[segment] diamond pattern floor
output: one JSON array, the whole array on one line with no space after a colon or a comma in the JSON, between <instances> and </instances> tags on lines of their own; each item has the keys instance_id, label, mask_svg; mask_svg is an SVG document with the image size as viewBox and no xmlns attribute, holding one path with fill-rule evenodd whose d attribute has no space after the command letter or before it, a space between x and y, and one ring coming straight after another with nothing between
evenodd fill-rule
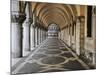
<instances>
[{"instance_id":1,"label":"diamond pattern floor","mask_svg":"<svg viewBox=\"0 0 100 75\"><path fill-rule=\"evenodd\" d=\"M75 53L74 55L71 50L65 47L61 40L60 40L56 38L49 38L45 40L39 47L40 48L38 48L25 59L24 58L23 63L21 60L21 62L18 66L18 63L16 67L13 71L12 69L12 74L24 74L22 73L26 74L31 73L48 72L52 72L63 71L80 70L84 70L89 69L87 65L76 56L75 57Z\"/></svg>"}]
</instances>

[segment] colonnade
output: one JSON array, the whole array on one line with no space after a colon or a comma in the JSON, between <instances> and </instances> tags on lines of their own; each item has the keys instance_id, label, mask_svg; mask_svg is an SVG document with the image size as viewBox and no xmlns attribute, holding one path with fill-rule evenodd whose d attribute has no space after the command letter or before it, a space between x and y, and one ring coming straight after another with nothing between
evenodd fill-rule
<instances>
[{"instance_id":1,"label":"colonnade","mask_svg":"<svg viewBox=\"0 0 100 75\"><path fill-rule=\"evenodd\" d=\"M31 50L32 50L39 45L45 40L47 36L46 31L43 27L39 26L37 26L31 25L31 41L30 39L31 43L30 47L31 45Z\"/></svg>"},{"instance_id":2,"label":"colonnade","mask_svg":"<svg viewBox=\"0 0 100 75\"><path fill-rule=\"evenodd\" d=\"M79 57L81 57L85 58L88 62L86 62L90 65L95 65L96 62L95 59L96 61L95 56L95 48L96 50L95 45L95 40L96 42L95 37L95 28L96 24L95 20L92 21L93 28L92 26L93 30L93 37L89 40L88 41L86 40L90 38L86 36L85 36L87 32L85 31L86 29L86 25L88 24L85 24L85 16L77 16L75 20L73 21L71 21L71 23L67 25L65 26L67 27L62 28L60 32L59 33L59 38L67 44ZM95 19L94 15L92 18L92 19ZM88 42L88 45L85 43ZM91 48L92 45L92 50ZM94 42L91 42L92 41ZM91 55L93 56L90 56Z\"/></svg>"},{"instance_id":3,"label":"colonnade","mask_svg":"<svg viewBox=\"0 0 100 75\"><path fill-rule=\"evenodd\" d=\"M83 40L84 33L83 35L84 30L83 32L84 28L83 30L84 26L83 28L84 24L84 16L79 16L74 20L76 21L73 21L65 27L59 32L59 38L62 40L70 47L74 50L76 50L74 51L78 54L76 55L80 55L81 54L80 50L80 48L82 52L83 45L84 41L83 43L84 38Z\"/></svg>"},{"instance_id":4,"label":"colonnade","mask_svg":"<svg viewBox=\"0 0 100 75\"><path fill-rule=\"evenodd\" d=\"M39 16L37 16L37 12L35 8L34 7L34 11L32 10L30 2L24 2L26 3L25 5L23 1L23 3L24 9L23 7L19 7L21 6L17 0L13 0L10 2L13 2L11 7L11 51L12 57L17 58L27 55L25 53L33 50L41 44L47 37L47 34L49 38L54 37L56 37L62 40L66 44L80 57L80 56L84 57L88 60L90 64L94 64L95 66L95 53L96 45L95 47L96 39L96 12L95 14L93 9L92 13L93 11L92 18L92 26L89 27L91 27L93 28L89 29L88 28L89 26L88 24L87 22L89 17L88 18L87 11L87 7L84 8L84 14L81 15L81 11L80 13L79 11L77 16L75 15L72 17L70 17L70 22L64 27L61 25L59 25L60 27L61 28L57 27L58 25L52 23L49 27L48 25L44 25L43 21L41 22ZM88 32L88 31L91 32L91 36L87 36ZM47 26L48 26L48 33L47 30Z\"/></svg>"},{"instance_id":5,"label":"colonnade","mask_svg":"<svg viewBox=\"0 0 100 75\"><path fill-rule=\"evenodd\" d=\"M14 0L13 0L11 12L12 12L11 19L11 50L12 56L13 58L17 58L21 57L25 55L24 53L27 51L35 50L33 49L35 48L43 42L46 38L46 28L42 27L44 26L42 25L36 21L35 24L32 18L31 16L30 18L30 14L29 10L30 12L29 7L29 6L27 3L26 10L25 9L26 13L21 12L19 13L18 1Z\"/></svg>"}]
</instances>

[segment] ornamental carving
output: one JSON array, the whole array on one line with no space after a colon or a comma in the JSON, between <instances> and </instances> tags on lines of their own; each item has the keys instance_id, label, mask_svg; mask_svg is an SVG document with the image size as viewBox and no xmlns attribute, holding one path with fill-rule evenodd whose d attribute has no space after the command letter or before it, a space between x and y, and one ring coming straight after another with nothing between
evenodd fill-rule
<instances>
[{"instance_id":1,"label":"ornamental carving","mask_svg":"<svg viewBox=\"0 0 100 75\"><path fill-rule=\"evenodd\" d=\"M11 22L23 23L25 21L26 17L26 15L22 13L18 14L12 14L11 17Z\"/></svg>"}]
</instances>

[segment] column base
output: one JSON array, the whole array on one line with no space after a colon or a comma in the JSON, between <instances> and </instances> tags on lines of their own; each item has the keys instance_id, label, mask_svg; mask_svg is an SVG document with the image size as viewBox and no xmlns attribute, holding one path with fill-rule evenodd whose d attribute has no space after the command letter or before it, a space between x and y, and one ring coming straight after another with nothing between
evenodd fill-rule
<instances>
[{"instance_id":1,"label":"column base","mask_svg":"<svg viewBox=\"0 0 100 75\"><path fill-rule=\"evenodd\" d=\"M25 51L23 51L23 56L27 56L31 51L27 50Z\"/></svg>"},{"instance_id":2,"label":"column base","mask_svg":"<svg viewBox=\"0 0 100 75\"><path fill-rule=\"evenodd\" d=\"M22 57L22 53L20 52L18 53L12 52L11 55L12 58L21 58Z\"/></svg>"}]
</instances>

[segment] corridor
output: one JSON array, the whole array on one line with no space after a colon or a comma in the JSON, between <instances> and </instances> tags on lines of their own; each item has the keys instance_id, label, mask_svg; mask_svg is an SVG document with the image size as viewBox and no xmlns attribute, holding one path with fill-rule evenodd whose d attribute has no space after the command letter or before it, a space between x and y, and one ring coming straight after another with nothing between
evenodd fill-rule
<instances>
[{"instance_id":1,"label":"corridor","mask_svg":"<svg viewBox=\"0 0 100 75\"><path fill-rule=\"evenodd\" d=\"M80 70L84 70L95 69L96 67L96 6L81 5L52 3L36 2L26 1L22 1L12 0L11 3L11 73L14 74L28 74L33 73L50 72L65 71Z\"/></svg>"},{"instance_id":2,"label":"corridor","mask_svg":"<svg viewBox=\"0 0 100 75\"><path fill-rule=\"evenodd\" d=\"M13 74L19 73L21 74L25 73L25 74L29 73L33 73L46 72L50 72L63 71L67 71L78 70L82 70L89 69L89 68L83 61L78 58L76 54L71 51L71 49L66 46L65 45L60 39L56 38L49 38L47 39L34 51L22 61L18 61L21 62L18 66L16 63L15 67L17 65L16 69L13 70Z\"/></svg>"}]
</instances>

